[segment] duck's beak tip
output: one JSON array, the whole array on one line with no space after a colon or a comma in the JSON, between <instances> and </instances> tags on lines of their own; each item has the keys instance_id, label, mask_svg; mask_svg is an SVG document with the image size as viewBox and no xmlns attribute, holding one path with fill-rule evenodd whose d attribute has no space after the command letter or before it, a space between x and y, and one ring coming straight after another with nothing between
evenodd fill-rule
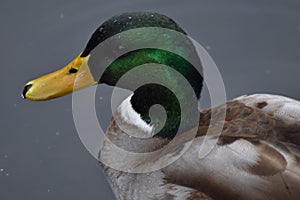
<instances>
[{"instance_id":1,"label":"duck's beak tip","mask_svg":"<svg viewBox=\"0 0 300 200\"><path fill-rule=\"evenodd\" d=\"M26 99L26 94L30 89L32 86L32 84L26 84L21 95L22 98L25 99Z\"/></svg>"}]
</instances>

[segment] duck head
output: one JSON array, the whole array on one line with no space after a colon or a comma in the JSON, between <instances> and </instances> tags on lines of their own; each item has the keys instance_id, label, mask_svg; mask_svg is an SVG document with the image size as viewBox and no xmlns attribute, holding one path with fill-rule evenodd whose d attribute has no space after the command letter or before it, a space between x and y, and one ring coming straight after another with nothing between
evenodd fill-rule
<instances>
[{"instance_id":1,"label":"duck head","mask_svg":"<svg viewBox=\"0 0 300 200\"><path fill-rule=\"evenodd\" d=\"M198 100L201 91L203 78L199 72L202 70L200 61L197 53L191 41L183 30L171 19L161 14L149 12L134 12L119 15L111 18L103 23L92 35L83 51L72 61L64 67L59 70L28 82L25 86L23 92L23 97L30 100L41 101L52 99L71 93L76 90L85 88L97 84L106 84L132 90L134 93L130 100L133 108L141 117L147 123L151 123L149 112L150 107L155 104L159 104L163 106L167 114L167 119L166 123L169 128L160 131L162 136L167 132L178 129L178 124L180 120L180 108L179 101L189 98L186 91L180 79L172 75L172 70L179 72L188 82L193 90L195 96ZM132 77L124 83L118 84L123 75L138 66L149 64L149 66L154 63L168 67L161 67L156 70L145 70L138 76ZM135 90L137 82L142 82L147 77L156 77L160 80L168 83L179 89L181 95L179 99L167 88L154 83L144 85ZM181 34L180 39L169 33L171 31ZM153 48L153 44L159 44L164 48ZM145 30L145 28L155 28L155 31ZM189 102L185 101L186 107L190 106ZM193 64L188 61L193 60Z\"/></svg>"}]
</instances>

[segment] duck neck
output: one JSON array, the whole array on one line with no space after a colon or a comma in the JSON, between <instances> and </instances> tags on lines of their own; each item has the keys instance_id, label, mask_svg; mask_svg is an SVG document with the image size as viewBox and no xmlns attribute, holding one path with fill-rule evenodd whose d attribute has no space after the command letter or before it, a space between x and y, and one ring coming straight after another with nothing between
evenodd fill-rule
<instances>
[{"instance_id":1,"label":"duck neck","mask_svg":"<svg viewBox=\"0 0 300 200\"><path fill-rule=\"evenodd\" d=\"M165 138L173 138L177 132L182 118L186 123L188 129L189 120L194 121L189 117L196 111L197 113L197 104L191 105L191 97L194 93L194 98L199 99L202 86L202 76L193 65L181 56L168 51L148 48L130 52L114 61L104 72L100 80L100 82L134 91L131 101L132 107L146 123L155 127L159 131L154 135ZM145 64L148 69L152 67L154 70L142 70L138 75L134 73L132 77L120 82L121 77L134 68ZM147 77L153 77L153 73L158 83L165 83L177 91L176 95L169 87L156 83L147 83L135 90L137 83L143 83ZM156 104L161 105L164 109L165 112L161 113L161 109L152 109L152 114L150 108ZM185 87L181 79L184 78L192 89L193 93L191 94L191 89ZM182 113L183 108L189 108L190 111ZM174 70L183 76L176 76L173 72ZM161 66L155 68L153 64L161 64Z\"/></svg>"}]
</instances>

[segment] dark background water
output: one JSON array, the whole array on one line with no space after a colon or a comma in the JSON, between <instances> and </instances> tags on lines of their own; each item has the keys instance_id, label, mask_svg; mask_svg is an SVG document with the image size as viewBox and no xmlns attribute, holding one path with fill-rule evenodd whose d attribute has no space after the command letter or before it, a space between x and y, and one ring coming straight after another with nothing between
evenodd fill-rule
<instances>
[{"instance_id":1,"label":"dark background water","mask_svg":"<svg viewBox=\"0 0 300 200\"><path fill-rule=\"evenodd\" d=\"M13 0L2 2L0 7L1 35L1 96L0 169L0 200L29 199L113 199L112 193L104 177L99 164L87 151L81 143L76 132L72 116L72 100L70 95L54 100L46 102L32 102L21 99L20 94L24 84L31 79L59 68L76 56L83 48L92 32L106 19L121 12L146 10L164 13L175 20L195 39L206 48L217 64L224 80L228 98L232 98L242 94L261 93L274 93L300 99L299 86L300 66L300 1L284 0L229 0L225 1L205 0L170 1L162 0L140 0L120 1L88 0L40 1L36 0L18 1ZM102 93L102 97L99 101L103 123L107 125L111 116L110 111L110 99L104 95L109 93L110 88L103 86L97 92Z\"/></svg>"}]
</instances>

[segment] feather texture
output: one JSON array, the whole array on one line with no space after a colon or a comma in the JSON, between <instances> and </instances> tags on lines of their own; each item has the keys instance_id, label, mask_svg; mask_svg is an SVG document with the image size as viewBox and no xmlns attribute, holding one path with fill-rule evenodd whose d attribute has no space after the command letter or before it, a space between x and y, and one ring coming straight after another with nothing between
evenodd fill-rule
<instances>
[{"instance_id":1,"label":"feather texture","mask_svg":"<svg viewBox=\"0 0 300 200\"><path fill-rule=\"evenodd\" d=\"M122 172L106 167L106 171L113 187L119 199L168 199L173 200L218 199L239 199L243 200L254 199L300 199L300 122L300 102L289 98L274 95L257 94L248 96L244 96L231 100L225 105L221 105L213 109L218 113L226 108L226 120L220 121L217 114L216 119L211 119L211 109L202 110L196 137L191 145L176 161L160 170L145 174L139 174ZM107 133L112 142L122 147L140 152L142 147L145 151L160 149L169 141L157 138L148 138L147 142L140 139L134 141L134 146L113 119ZM202 158L198 158L200 147L205 148L207 144L203 139L210 140L218 139L217 143L209 154ZM225 123L220 138L213 134L207 135L208 127L221 123ZM100 155L104 160L115 156L109 142L106 141ZM179 144L173 151L181 154L184 144ZM187 132L179 136L184 138ZM160 159L155 157L152 161Z\"/></svg>"}]
</instances>

